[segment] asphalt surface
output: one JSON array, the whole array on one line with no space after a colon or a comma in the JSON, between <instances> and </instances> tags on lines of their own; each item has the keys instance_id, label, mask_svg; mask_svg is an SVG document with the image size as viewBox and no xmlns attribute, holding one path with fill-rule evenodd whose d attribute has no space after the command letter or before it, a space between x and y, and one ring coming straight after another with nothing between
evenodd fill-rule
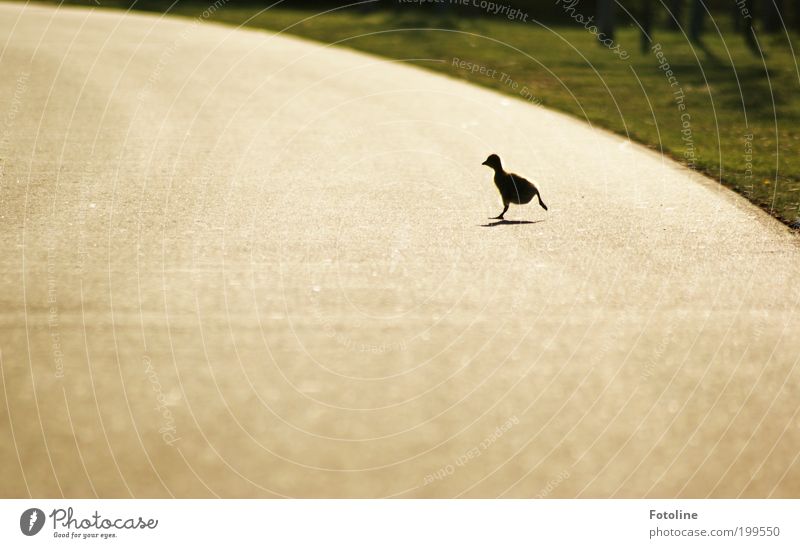
<instances>
[{"instance_id":1,"label":"asphalt surface","mask_svg":"<svg viewBox=\"0 0 800 548\"><path fill-rule=\"evenodd\" d=\"M735 194L649 151L557 113L396 62L287 37L151 15L1 4L0 9L0 358L2 384L0 412L0 494L4 497L388 497L800 497L800 244L797 236ZM501 207L483 159L495 151L509 168L537 182L549 210L513 204L506 218L530 223L492 225Z\"/></svg>"}]
</instances>

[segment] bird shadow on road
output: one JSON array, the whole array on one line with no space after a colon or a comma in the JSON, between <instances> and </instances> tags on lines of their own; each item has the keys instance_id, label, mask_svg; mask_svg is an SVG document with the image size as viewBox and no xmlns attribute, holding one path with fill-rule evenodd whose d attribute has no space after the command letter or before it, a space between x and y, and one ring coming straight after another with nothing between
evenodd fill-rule
<instances>
[{"instance_id":1,"label":"bird shadow on road","mask_svg":"<svg viewBox=\"0 0 800 548\"><path fill-rule=\"evenodd\" d=\"M483 227L494 227L504 225L516 225L535 224L540 223L545 221L541 220L534 221L516 220L507 220L504 219L494 222L478 226Z\"/></svg>"}]
</instances>

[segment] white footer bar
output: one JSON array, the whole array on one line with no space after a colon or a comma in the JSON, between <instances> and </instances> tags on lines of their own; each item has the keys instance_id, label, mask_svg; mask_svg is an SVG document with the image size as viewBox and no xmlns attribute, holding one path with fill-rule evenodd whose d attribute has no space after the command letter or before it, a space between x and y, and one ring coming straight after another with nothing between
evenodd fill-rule
<instances>
[{"instance_id":1,"label":"white footer bar","mask_svg":"<svg viewBox=\"0 0 800 548\"><path fill-rule=\"evenodd\" d=\"M800 500L371 500L1 500L0 546L97 546L120 547L164 546L194 541L198 545L306 547L311 546L389 548L447 547L624 546L717 546L800 547Z\"/></svg>"}]
</instances>

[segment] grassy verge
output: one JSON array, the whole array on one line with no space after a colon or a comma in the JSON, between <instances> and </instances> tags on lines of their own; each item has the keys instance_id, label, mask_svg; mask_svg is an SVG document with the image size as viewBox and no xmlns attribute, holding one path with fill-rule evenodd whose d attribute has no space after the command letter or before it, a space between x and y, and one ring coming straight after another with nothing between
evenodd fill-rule
<instances>
[{"instance_id":1,"label":"grassy verge","mask_svg":"<svg viewBox=\"0 0 800 548\"><path fill-rule=\"evenodd\" d=\"M400 8L366 11L350 8L320 15L310 11L276 8L261 12L255 7L222 6L207 18L213 21L286 32L396 59L437 59L445 62L409 61L511 95L519 95L523 85L530 91L528 99L571 114L657 149L731 187L782 221L800 227L800 76L786 35L758 36L765 58L749 51L741 38L719 21L724 39L709 25L703 49L691 45L682 34L658 30L654 36L663 57L651 50L641 54L635 29L620 29L616 40L628 56L627 60L600 44L582 27L547 29L530 20L510 22L500 17L462 17L473 12L450 9L454 15L441 16L409 4ZM496 71L494 78L459 68L452 63L454 56ZM182 4L170 9L173 14L198 17L209 4ZM74 0L75 4L96 5L93 0ZM159 11L153 4L138 4L143 9ZM659 65L668 62L674 79ZM800 54L799 42L792 36L791 45ZM122 3L106 3L102 6L122 7Z\"/></svg>"}]
</instances>

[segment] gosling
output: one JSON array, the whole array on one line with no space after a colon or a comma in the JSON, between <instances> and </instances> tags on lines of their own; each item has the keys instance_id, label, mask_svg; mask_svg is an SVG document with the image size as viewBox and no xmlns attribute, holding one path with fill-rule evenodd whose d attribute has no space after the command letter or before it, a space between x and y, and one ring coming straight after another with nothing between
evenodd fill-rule
<instances>
[{"instance_id":1,"label":"gosling","mask_svg":"<svg viewBox=\"0 0 800 548\"><path fill-rule=\"evenodd\" d=\"M504 208L500 215L490 219L504 219L504 215L507 211L510 203L521 204L528 204L534 197L538 197L539 205L545 210L549 210L543 201L538 190L534 184L522 177L518 175L504 171L499 156L495 154L491 154L482 164L492 168L495 172L494 177L494 182L500 193L503 202Z\"/></svg>"}]
</instances>

